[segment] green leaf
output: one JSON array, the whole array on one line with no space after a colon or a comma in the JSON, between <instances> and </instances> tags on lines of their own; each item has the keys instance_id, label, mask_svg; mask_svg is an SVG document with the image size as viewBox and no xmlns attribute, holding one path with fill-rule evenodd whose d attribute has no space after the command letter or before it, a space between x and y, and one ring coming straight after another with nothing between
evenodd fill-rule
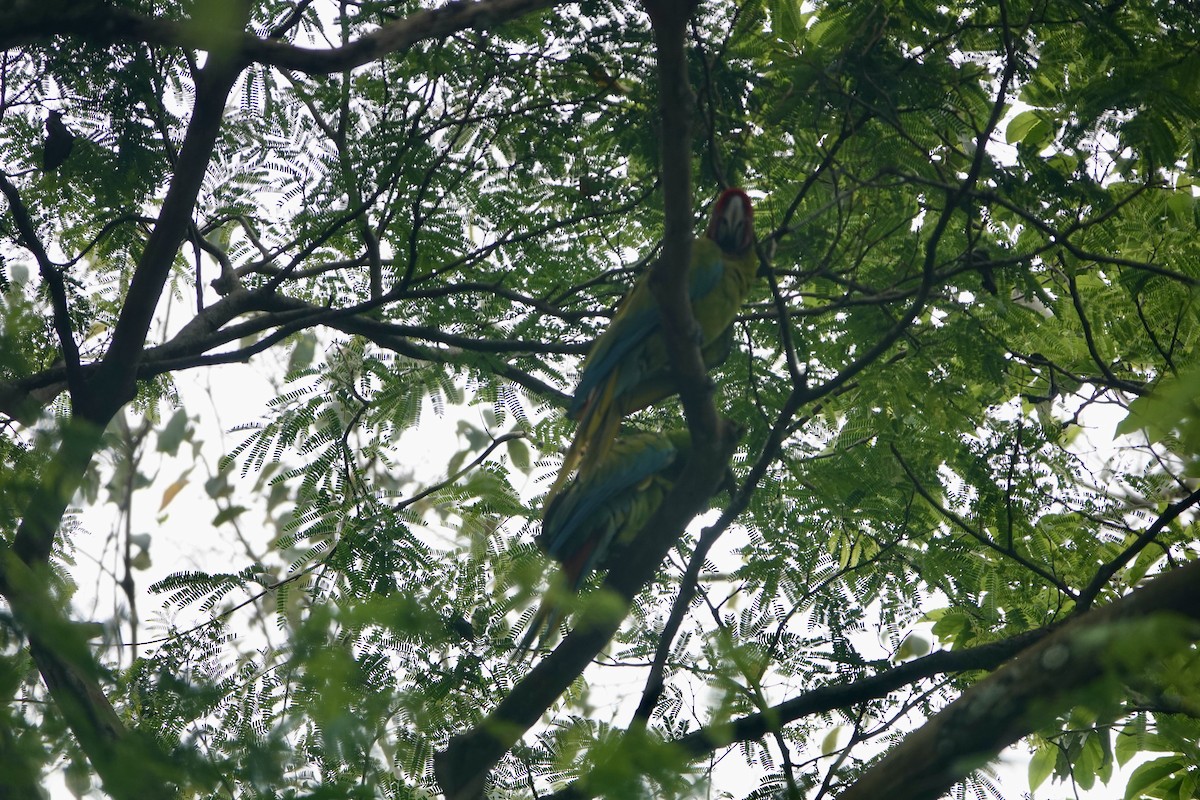
<instances>
[{"instance_id":1,"label":"green leaf","mask_svg":"<svg viewBox=\"0 0 1200 800\"><path fill-rule=\"evenodd\" d=\"M800 40L805 32L805 23L807 16L802 10L801 4L795 0L772 0L771 10L772 26L773 32L782 40L788 42L795 42Z\"/></svg>"},{"instance_id":2,"label":"green leaf","mask_svg":"<svg viewBox=\"0 0 1200 800\"><path fill-rule=\"evenodd\" d=\"M211 524L215 527L234 520L249 509L239 505L231 505L231 506L221 509L213 519Z\"/></svg>"},{"instance_id":3,"label":"green leaf","mask_svg":"<svg viewBox=\"0 0 1200 800\"><path fill-rule=\"evenodd\" d=\"M839 738L841 731L841 726L837 726L829 730L822 740L821 747L821 754L827 756L837 751Z\"/></svg>"},{"instance_id":4,"label":"green leaf","mask_svg":"<svg viewBox=\"0 0 1200 800\"><path fill-rule=\"evenodd\" d=\"M1024 140L1041 120L1037 109L1030 109L1019 113L1010 120L1006 129L1006 143L1014 144Z\"/></svg>"},{"instance_id":5,"label":"green leaf","mask_svg":"<svg viewBox=\"0 0 1200 800\"><path fill-rule=\"evenodd\" d=\"M447 474L452 476L459 472L466 460L473 450L469 449L464 449L456 452L449 460L447 464Z\"/></svg>"},{"instance_id":6,"label":"green leaf","mask_svg":"<svg viewBox=\"0 0 1200 800\"><path fill-rule=\"evenodd\" d=\"M290 354L287 369L287 374L296 374L308 369L313 364L316 348L316 336L309 331L297 336Z\"/></svg>"},{"instance_id":7,"label":"green leaf","mask_svg":"<svg viewBox=\"0 0 1200 800\"><path fill-rule=\"evenodd\" d=\"M188 416L184 409L178 409L159 433L157 439L157 448L159 452L165 452L172 456L176 455L180 445L185 439L191 437L192 430Z\"/></svg>"},{"instance_id":8,"label":"green leaf","mask_svg":"<svg viewBox=\"0 0 1200 800\"><path fill-rule=\"evenodd\" d=\"M1179 795L1181 799L1188 799L1195 798L1198 782L1200 779L1194 769L1188 771L1181 779L1179 787Z\"/></svg>"},{"instance_id":9,"label":"green leaf","mask_svg":"<svg viewBox=\"0 0 1200 800\"><path fill-rule=\"evenodd\" d=\"M1129 414L1117 425L1117 434L1127 434L1142 430L1152 442L1161 442L1177 434L1184 450L1191 453L1200 453L1200 398L1200 366L1192 366L1177 376L1165 379L1149 394L1135 399L1129 406Z\"/></svg>"},{"instance_id":10,"label":"green leaf","mask_svg":"<svg viewBox=\"0 0 1200 800\"><path fill-rule=\"evenodd\" d=\"M514 466L521 471L525 473L529 472L531 465L530 451L527 445L522 439L515 438L508 440L507 445L508 454Z\"/></svg>"},{"instance_id":11,"label":"green leaf","mask_svg":"<svg viewBox=\"0 0 1200 800\"><path fill-rule=\"evenodd\" d=\"M1010 122L1006 130L1006 141L1011 144L1018 143L1034 152L1038 152L1051 143L1055 131L1053 125L1043 110L1037 109L1032 109L1017 114Z\"/></svg>"},{"instance_id":12,"label":"green leaf","mask_svg":"<svg viewBox=\"0 0 1200 800\"><path fill-rule=\"evenodd\" d=\"M1186 763L1179 755L1173 755L1152 760L1137 767L1131 775L1127 784L1125 794L1125 800L1135 800L1143 794L1152 792L1153 787L1169 778L1187 767Z\"/></svg>"},{"instance_id":13,"label":"green leaf","mask_svg":"<svg viewBox=\"0 0 1200 800\"><path fill-rule=\"evenodd\" d=\"M1059 749L1048 744L1041 744L1034 753L1030 761L1028 769L1028 778L1030 791L1034 792L1053 772Z\"/></svg>"},{"instance_id":14,"label":"green leaf","mask_svg":"<svg viewBox=\"0 0 1200 800\"><path fill-rule=\"evenodd\" d=\"M1122 766L1126 764L1136 755L1141 752L1144 746L1145 726L1145 719L1143 715L1138 715L1117 734L1114 750L1117 763Z\"/></svg>"},{"instance_id":15,"label":"green leaf","mask_svg":"<svg viewBox=\"0 0 1200 800\"><path fill-rule=\"evenodd\" d=\"M930 650L930 644L928 640L921 636L916 634L910 634L904 640L898 650L895 657L895 661L900 662L904 661L908 659L926 655Z\"/></svg>"},{"instance_id":16,"label":"green leaf","mask_svg":"<svg viewBox=\"0 0 1200 800\"><path fill-rule=\"evenodd\" d=\"M1088 791L1094 786L1102 761L1102 752L1097 741L1096 734L1092 733L1087 735L1084 740L1083 746L1077 755L1073 767L1072 775L1081 788Z\"/></svg>"}]
</instances>

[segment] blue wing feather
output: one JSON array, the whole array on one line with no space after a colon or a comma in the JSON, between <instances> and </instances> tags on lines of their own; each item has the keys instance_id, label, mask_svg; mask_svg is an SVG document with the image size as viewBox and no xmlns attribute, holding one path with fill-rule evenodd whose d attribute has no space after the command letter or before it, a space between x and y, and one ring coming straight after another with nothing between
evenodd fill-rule
<instances>
[{"instance_id":1,"label":"blue wing feather","mask_svg":"<svg viewBox=\"0 0 1200 800\"><path fill-rule=\"evenodd\" d=\"M582 410L593 390L604 384L618 366L628 361L635 350L661 328L661 318L657 304L650 293L648 282L643 279L636 284L626 304L629 308L620 308L611 325L597 341L588 359L568 411L573 416L577 416ZM688 274L689 299L693 304L716 288L720 283L724 270L724 264L718 249L705 245L709 240L697 240L693 245L693 262ZM640 378L636 370L631 370L618 387L618 393L637 384Z\"/></svg>"},{"instance_id":2,"label":"blue wing feather","mask_svg":"<svg viewBox=\"0 0 1200 800\"><path fill-rule=\"evenodd\" d=\"M637 534L657 509L679 475L677 471L691 446L688 431L669 431L664 433L643 433L619 438L587 476L580 475L547 504L537 542L547 553L561 564L561 573L571 591L578 593L594 570L611 567L613 541L623 542ZM544 598L517 647L515 658L547 642L565 613L562 606L550 595Z\"/></svg>"},{"instance_id":3,"label":"blue wing feather","mask_svg":"<svg viewBox=\"0 0 1200 800\"><path fill-rule=\"evenodd\" d=\"M630 502L629 490L666 467L675 459L678 451L669 438L657 436L643 436L619 444L627 446L613 452L588 481L574 483L545 514L542 533L545 551L552 557L560 560L579 546L578 535L581 531L591 532L596 526L597 517L604 514L620 516L620 509L611 504L625 494L625 505Z\"/></svg>"}]
</instances>

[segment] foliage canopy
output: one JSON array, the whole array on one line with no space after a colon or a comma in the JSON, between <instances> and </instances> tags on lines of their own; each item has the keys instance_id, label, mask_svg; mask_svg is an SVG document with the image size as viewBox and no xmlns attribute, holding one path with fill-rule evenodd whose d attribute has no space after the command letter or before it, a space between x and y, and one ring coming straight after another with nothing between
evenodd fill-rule
<instances>
[{"instance_id":1,"label":"foliage canopy","mask_svg":"<svg viewBox=\"0 0 1200 800\"><path fill-rule=\"evenodd\" d=\"M1015 797L983 764L1017 739L1031 752L1030 784L1063 779L1087 790L1136 757L1125 796L1193 797L1200 723L1196 506L1200 440L1200 213L1200 19L1183 3L1148 0L714 2L491 0L426 8L411 2L57 2L0 4L0 308L0 531L0 673L6 705L0 724L1 793L32 797L45 773L62 769L77 794L99 785L112 797L364 797L695 796L710 790L732 797L937 797L951 788ZM681 397L631 417L638 430L690 427L700 452L629 560L575 605L576 632L531 663L511 656L545 581L534 539L542 494L573 428L562 416L580 359L632 282L653 267L669 288L710 200L725 186L746 186L754 198L763 278L735 325L733 354L705 380L680 366ZM124 525L114 539L113 610L99 638L69 601L91 568L76 558L90 509L113 503L125 522L154 476L153 459L189 453L199 467L165 486L152 537ZM203 462L200 410L186 401L186 376L240 362L279 365L277 397L218 462ZM146 585L141 575L173 530L230 542L220 561ZM206 621L139 646L147 605ZM172 501L203 484L212 522L172 516ZM462 417L457 441L420 439L430 413ZM714 767L732 749L755 777L733 780ZM48 112L59 111L74 142L46 140ZM440 479L413 471L422 449L439 453ZM668 288L660 298L668 320L688 313ZM609 708L618 683L639 708ZM678 352L700 356L677 325ZM706 526L682 526L709 504Z\"/></svg>"}]
</instances>

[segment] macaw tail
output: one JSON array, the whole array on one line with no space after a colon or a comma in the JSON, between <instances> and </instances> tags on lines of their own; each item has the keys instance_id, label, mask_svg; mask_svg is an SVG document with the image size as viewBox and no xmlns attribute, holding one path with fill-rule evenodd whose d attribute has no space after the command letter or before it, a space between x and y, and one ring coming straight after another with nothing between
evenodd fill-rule
<instances>
[{"instance_id":1,"label":"macaw tail","mask_svg":"<svg viewBox=\"0 0 1200 800\"><path fill-rule=\"evenodd\" d=\"M517 657L550 641L564 616L573 610L571 597L579 594L588 577L597 570L619 568L626 545L641 532L677 480L691 446L687 430L637 433L615 438L601 426L587 442L605 441L584 454L576 478L548 499L544 505L541 529L534 541L550 557L562 566L518 645ZM613 431L620 422L619 413L609 417Z\"/></svg>"},{"instance_id":2,"label":"macaw tail","mask_svg":"<svg viewBox=\"0 0 1200 800\"><path fill-rule=\"evenodd\" d=\"M514 653L513 660L523 659L528 653L535 649L541 649L551 642L555 632L565 615L562 603L555 599L556 590L552 590L544 597ZM591 568L600 542L594 540L589 542L562 565L562 574L571 593L577 594Z\"/></svg>"},{"instance_id":3,"label":"macaw tail","mask_svg":"<svg viewBox=\"0 0 1200 800\"><path fill-rule=\"evenodd\" d=\"M610 452L626 410L616 402L617 375L613 374L604 385L599 393L589 400L580 413L579 424L574 438L566 453L558 474L543 503L547 506L556 497L577 468L581 476L591 475L596 467Z\"/></svg>"},{"instance_id":4,"label":"macaw tail","mask_svg":"<svg viewBox=\"0 0 1200 800\"><path fill-rule=\"evenodd\" d=\"M512 656L513 661L523 660L529 653L536 649L542 649L549 641L551 636L563 618L563 611L559 605L545 598L540 605Z\"/></svg>"}]
</instances>

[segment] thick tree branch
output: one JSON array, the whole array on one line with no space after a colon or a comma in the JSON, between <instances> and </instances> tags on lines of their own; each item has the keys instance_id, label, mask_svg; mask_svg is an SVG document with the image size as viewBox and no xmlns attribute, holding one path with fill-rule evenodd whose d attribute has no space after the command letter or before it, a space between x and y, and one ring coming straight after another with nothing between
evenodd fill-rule
<instances>
[{"instance_id":1,"label":"thick tree branch","mask_svg":"<svg viewBox=\"0 0 1200 800\"><path fill-rule=\"evenodd\" d=\"M486 719L470 731L451 740L447 748L435 756L435 771L440 785L450 800L481 797L487 773L511 746L534 724L609 641L623 619L621 615L576 626L554 651L540 661ZM601 590L613 591L627 608L633 598L653 577L666 554L688 524L716 490L721 473L714 465L692 461L659 509L636 536L625 552L622 570L610 570ZM726 463L732 454L733 441L729 438L729 450L721 453L717 467Z\"/></svg>"},{"instance_id":2,"label":"thick tree branch","mask_svg":"<svg viewBox=\"0 0 1200 800\"><path fill-rule=\"evenodd\" d=\"M227 96L241 68L240 64L214 57L198 77L195 102L174 175L153 229L135 268L109 348L103 360L98 385L93 394L104 395L91 398L98 408L86 413L89 418L103 425L119 407L134 396L136 372L152 319L175 257L189 229L192 212L220 130Z\"/></svg>"},{"instance_id":3,"label":"thick tree branch","mask_svg":"<svg viewBox=\"0 0 1200 800\"><path fill-rule=\"evenodd\" d=\"M634 727L645 727L662 694L665 684L666 664L677 634L689 609L699 583L700 572L706 561L707 554L732 523L746 508L755 489L771 463L775 460L788 433L788 426L801 405L799 391L793 390L778 415L761 453L736 494L717 520L702 531L683 577L669 616L659 639L654 658L637 708L634 714Z\"/></svg>"},{"instance_id":4,"label":"thick tree branch","mask_svg":"<svg viewBox=\"0 0 1200 800\"><path fill-rule=\"evenodd\" d=\"M82 385L79 372L80 362L79 351L70 322L66 285L60 267L52 263L38 235L32 219L20 196L17 188L0 173L0 191L6 198L22 244L32 253L39 268L39 272L46 284L53 308L53 325L59 340L66 369L67 381L73 397L81 393Z\"/></svg>"},{"instance_id":5,"label":"thick tree branch","mask_svg":"<svg viewBox=\"0 0 1200 800\"><path fill-rule=\"evenodd\" d=\"M505 21L560 4L564 0L481 0L475 3L455 0L437 8L420 11L391 23L337 48L319 49L296 46L280 40L278 31L269 33L266 39L243 33L234 38L232 50L242 62L260 63L310 74L325 74L352 69L404 50L423 40L441 38L469 28L489 29ZM206 27L189 19L177 20L149 16L101 2L77 3L62 0L40 4L20 4L11 12L0 16L0 49L11 48L59 35L70 35L86 41L100 43L123 41L206 50L221 46L229 47L229 42L214 42Z\"/></svg>"},{"instance_id":6,"label":"thick tree branch","mask_svg":"<svg viewBox=\"0 0 1200 800\"><path fill-rule=\"evenodd\" d=\"M1043 639L1051 631L1043 629L960 651L942 650L849 683L821 686L784 701L760 713L749 714L731 722L696 730L670 741L692 758L703 758L722 748L742 742L754 741L783 726L809 716L827 712L882 698L913 683L942 675L978 670L994 669L1024 649ZM546 800L582 800L596 795L585 778L549 796Z\"/></svg>"},{"instance_id":7,"label":"thick tree branch","mask_svg":"<svg viewBox=\"0 0 1200 800\"><path fill-rule=\"evenodd\" d=\"M659 262L652 268L650 286L658 303L663 322L662 327L673 374L695 444L702 444L718 434L718 419L713 399L713 385L707 377L696 334L699 329L687 297L688 272L691 260L693 218L691 196L691 128L695 102L688 78L685 48L687 22L695 4L686 0L647 0L646 7L652 21L657 53L661 134L662 184L665 211L663 248ZM697 458L712 455L694 451Z\"/></svg>"},{"instance_id":8,"label":"thick tree branch","mask_svg":"<svg viewBox=\"0 0 1200 800\"><path fill-rule=\"evenodd\" d=\"M778 727L806 717L882 698L916 682L942 675L978 670L991 670L1049 635L1050 629L1041 629L1014 636L1008 639L958 651L943 650L904 663L885 671L844 684L822 686L780 703L761 713L750 714L728 724L697 730L672 741L691 755L702 756L735 743L756 740Z\"/></svg>"},{"instance_id":9,"label":"thick tree branch","mask_svg":"<svg viewBox=\"0 0 1200 800\"><path fill-rule=\"evenodd\" d=\"M1121 640L1148 625L1169 625L1182 641L1200 637L1200 563L1196 561L1162 575L1114 603L1081 616L1020 655L1011 663L977 684L898 745L839 797L843 800L863 800L886 797L890 800L934 800L1008 745L1046 724L1094 691L1105 680L1125 681L1141 676L1154 659L1170 656L1170 649L1131 648ZM1181 625L1168 621L1170 615L1184 615L1193 624Z\"/></svg>"},{"instance_id":10,"label":"thick tree branch","mask_svg":"<svg viewBox=\"0 0 1200 800\"><path fill-rule=\"evenodd\" d=\"M650 581L670 548L715 491L734 447L736 436L717 416L694 332L696 325L685 290L691 243L690 148L691 95L684 56L685 26L694 5L689 1L662 0L648 3L658 49L663 152L663 181L666 224L662 259L651 280L663 316L665 336L693 437L693 452L681 476L660 507L629 547L622 569L610 571L603 586L616 593L626 608L636 594ZM611 638L625 615L578 625L549 656L540 661L487 718L471 730L452 739L445 750L435 756L435 775L448 800L474 800L483 796L488 773L510 747L538 720Z\"/></svg>"},{"instance_id":11,"label":"thick tree branch","mask_svg":"<svg viewBox=\"0 0 1200 800\"><path fill-rule=\"evenodd\" d=\"M28 565L9 547L0 542L0 592L8 603L14 619L28 639L30 653L41 674L56 708L70 729L100 778L108 795L119 800L139 800L150 797L172 798L175 792L163 776L170 768L160 756L156 744L132 735L105 695L97 679L100 671L80 628L67 619L61 610L64 604L48 589L53 583L44 564ZM60 449L69 453L74 449L68 440Z\"/></svg>"},{"instance_id":12,"label":"thick tree branch","mask_svg":"<svg viewBox=\"0 0 1200 800\"><path fill-rule=\"evenodd\" d=\"M994 669L1015 656L1016 660L976 685L914 733L840 797L918 800L937 798L979 764L1067 708L1097 680L1128 667L1130 680L1143 674L1142 664L1133 665L1121 656L1122 625L1164 613L1178 613L1200 622L1200 562L1196 562L1158 577L1113 604L1077 617L1067 625L1027 632L1008 639L960 651L943 650L847 684L823 686L727 724L693 731L671 742L692 757L702 757L731 744L756 740L783 725L813 715L884 697L912 683L944 674ZM582 800L596 795L584 779L550 796L549 800ZM1175 628L1194 640L1200 637L1200 627Z\"/></svg>"},{"instance_id":13,"label":"thick tree branch","mask_svg":"<svg viewBox=\"0 0 1200 800\"><path fill-rule=\"evenodd\" d=\"M191 212L220 129L225 99L241 67L213 55L197 82L197 99L176 172L151 235L136 268L110 349L90 379L72 387L72 416L62 424L62 442L41 475L9 549L0 550L0 589L29 640L31 653L54 700L112 797L171 797L172 791L160 773L150 769L130 775L130 749L135 743L98 684L99 669L87 647L71 648L71 640L62 633L69 623L45 588L52 585L47 565L61 520L100 444L103 430L116 411L134 395L139 362L147 331L174 258L188 228ZM140 742L143 761L154 758L154 748Z\"/></svg>"},{"instance_id":14,"label":"thick tree branch","mask_svg":"<svg viewBox=\"0 0 1200 800\"><path fill-rule=\"evenodd\" d=\"M103 428L120 407L134 395L141 352L151 320L176 253L189 224L191 211L220 127L225 98L238 71L234 65L214 64L217 76L204 75L198 83L198 96L181 157L180 167L166 197L156 225L137 266L110 347L101 364L73 395L73 420L67 423L64 439L21 522L13 542L13 550L27 565L47 562L60 520L90 461Z\"/></svg>"},{"instance_id":15,"label":"thick tree branch","mask_svg":"<svg viewBox=\"0 0 1200 800\"><path fill-rule=\"evenodd\" d=\"M811 402L834 392L887 351L908 329L924 309L934 284L938 247L961 197L970 191L977 181L983 166L984 148L1001 116L1007 91L1016 63L1010 56L988 124L979 136L980 143L970 170L961 184L947 193L945 205L926 243L920 284L906 313L872 346L830 380L818 387L795 386L779 418L771 439L757 465L757 469L765 470L776 453L784 435L784 422L790 419L803 403ZM661 665L656 658L656 668L648 681L634 721L647 718L662 689ZM689 574L685 580L687 594L691 594L697 576ZM747 493L761 476L760 472L746 483ZM718 524L711 528L714 540L724 528ZM686 602L682 592L676 603L675 612ZM689 412L688 420L696 437L696 422ZM702 536L700 547L710 547L712 543ZM679 621L674 612L671 619L677 629ZM730 509L737 509L738 502L736 498ZM699 564L700 559L693 559L693 565Z\"/></svg>"},{"instance_id":16,"label":"thick tree branch","mask_svg":"<svg viewBox=\"0 0 1200 800\"><path fill-rule=\"evenodd\" d=\"M587 344L550 344L464 337L421 326L399 326L363 315L378 304L374 302L338 309L323 308L300 300L262 292L240 290L225 297L201 311L168 342L144 350L135 376L141 381L167 372L230 363L244 363L293 333L321 326L366 338L380 346L416 360L457 365L478 363L478 353L494 359L488 367L498 374L563 407L569 402L568 394L501 359L506 353L581 354L586 351ZM36 418L37 410L65 388L66 369L59 365L18 381L0 382L0 410L28 424ZM230 351L211 353L215 348L255 335L263 336L253 344ZM81 365L82 379L90 380L100 367L94 363ZM230 327L232 319L255 312L268 312ZM445 347L428 347L419 342L424 337Z\"/></svg>"}]
</instances>

